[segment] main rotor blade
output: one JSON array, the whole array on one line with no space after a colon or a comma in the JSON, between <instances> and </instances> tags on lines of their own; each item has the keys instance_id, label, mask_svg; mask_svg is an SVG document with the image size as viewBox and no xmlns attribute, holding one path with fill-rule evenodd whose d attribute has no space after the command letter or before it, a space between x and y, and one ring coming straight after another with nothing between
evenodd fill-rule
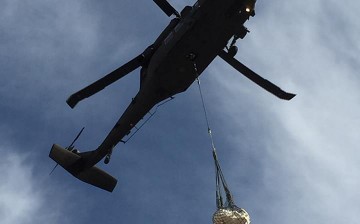
<instances>
[{"instance_id":1,"label":"main rotor blade","mask_svg":"<svg viewBox=\"0 0 360 224\"><path fill-rule=\"evenodd\" d=\"M79 91L71 95L66 101L68 105L72 108L74 108L78 102L93 95L126 75L141 66L145 56L144 54L141 54L122 66L105 76Z\"/></svg>"},{"instance_id":2,"label":"main rotor blade","mask_svg":"<svg viewBox=\"0 0 360 224\"><path fill-rule=\"evenodd\" d=\"M290 93L284 91L280 88L266 79L263 78L257 74L240 62L231 56L226 52L223 49L219 54L220 57L245 76L249 79L269 92L273 94L279 98L285 100L291 100L294 96L295 98L296 94Z\"/></svg>"},{"instance_id":3,"label":"main rotor blade","mask_svg":"<svg viewBox=\"0 0 360 224\"><path fill-rule=\"evenodd\" d=\"M173 6L171 6L169 2L165 0L154 0L155 3L166 13L169 17L174 14L175 16L180 17L180 15L177 11Z\"/></svg>"}]
</instances>

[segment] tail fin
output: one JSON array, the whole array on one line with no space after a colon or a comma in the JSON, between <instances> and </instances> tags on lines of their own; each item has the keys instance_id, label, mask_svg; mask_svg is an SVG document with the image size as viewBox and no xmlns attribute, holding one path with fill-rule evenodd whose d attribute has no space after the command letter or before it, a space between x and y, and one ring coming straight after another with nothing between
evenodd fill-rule
<instances>
[{"instance_id":1,"label":"tail fin","mask_svg":"<svg viewBox=\"0 0 360 224\"><path fill-rule=\"evenodd\" d=\"M81 158L81 154L76 154L72 152L67 150L56 144L54 144L50 152L49 157L52 159L74 176L82 181L107 191L112 192L115 187L117 183L116 179L104 171L94 166L87 169L79 169L78 165Z\"/></svg>"}]
</instances>

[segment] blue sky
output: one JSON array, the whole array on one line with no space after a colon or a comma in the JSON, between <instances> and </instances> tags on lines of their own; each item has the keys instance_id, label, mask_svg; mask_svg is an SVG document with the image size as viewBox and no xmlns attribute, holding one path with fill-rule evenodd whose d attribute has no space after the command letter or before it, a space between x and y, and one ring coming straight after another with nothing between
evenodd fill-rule
<instances>
[{"instance_id":1,"label":"blue sky","mask_svg":"<svg viewBox=\"0 0 360 224\"><path fill-rule=\"evenodd\" d=\"M72 111L64 102L70 94L123 64L138 54L153 41L170 20L152 1L96 1L4 0L0 9L0 141L0 221L5 224L56 223L211 223L211 217L215 210L214 168L198 91L195 84L184 93L176 96L175 100L161 107L154 118L127 144L117 146L110 165L99 165L118 179L118 184L113 193L108 193L78 181L60 168L48 176L55 163L47 157L52 144L69 145L82 126L87 127L76 145L82 151L91 150L98 146L139 89L139 75L136 71L97 95L81 103ZM251 83L220 59L216 59L203 74L201 78L211 124L222 167L237 204L249 212L253 223L343 223L355 224L360 210L360 156L358 143L360 122L359 58L360 46L360 3L353 0L307 0L285 1L257 1L257 15L246 24L251 33L238 43L239 51L237 58L255 71L287 90L298 94L291 102L281 101ZM172 5L180 11L186 5L193 5L193 1L173 1Z\"/></svg>"}]
</instances>

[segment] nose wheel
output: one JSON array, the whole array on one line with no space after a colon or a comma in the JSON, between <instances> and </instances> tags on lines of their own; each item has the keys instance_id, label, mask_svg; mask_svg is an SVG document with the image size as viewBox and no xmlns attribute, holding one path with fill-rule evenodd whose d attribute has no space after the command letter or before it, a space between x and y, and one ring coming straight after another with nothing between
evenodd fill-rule
<instances>
[{"instance_id":1,"label":"nose wheel","mask_svg":"<svg viewBox=\"0 0 360 224\"><path fill-rule=\"evenodd\" d=\"M235 45L237 40L239 39L243 39L249 31L245 26L241 26L235 33L231 42L229 46L230 47L226 47L228 54L232 57L233 57L237 54L238 50L238 47Z\"/></svg>"},{"instance_id":2,"label":"nose wheel","mask_svg":"<svg viewBox=\"0 0 360 224\"><path fill-rule=\"evenodd\" d=\"M230 47L226 47L227 50L229 55L232 57L233 57L237 54L238 50L238 47L234 44L236 44L236 42L240 37L236 35L234 35L233 39L230 45L228 46Z\"/></svg>"},{"instance_id":3,"label":"nose wheel","mask_svg":"<svg viewBox=\"0 0 360 224\"><path fill-rule=\"evenodd\" d=\"M228 50L228 54L232 57L233 57L237 54L238 50L238 47L234 45L232 46L230 46Z\"/></svg>"}]
</instances>

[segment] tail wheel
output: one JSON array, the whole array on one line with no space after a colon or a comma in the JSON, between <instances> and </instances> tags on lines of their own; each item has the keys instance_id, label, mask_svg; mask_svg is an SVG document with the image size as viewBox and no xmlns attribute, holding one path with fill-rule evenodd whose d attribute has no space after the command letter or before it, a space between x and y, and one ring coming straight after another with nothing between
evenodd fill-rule
<instances>
[{"instance_id":1,"label":"tail wheel","mask_svg":"<svg viewBox=\"0 0 360 224\"><path fill-rule=\"evenodd\" d=\"M108 164L110 161L111 155L109 154L107 155L106 156L104 162L106 164Z\"/></svg>"}]
</instances>

